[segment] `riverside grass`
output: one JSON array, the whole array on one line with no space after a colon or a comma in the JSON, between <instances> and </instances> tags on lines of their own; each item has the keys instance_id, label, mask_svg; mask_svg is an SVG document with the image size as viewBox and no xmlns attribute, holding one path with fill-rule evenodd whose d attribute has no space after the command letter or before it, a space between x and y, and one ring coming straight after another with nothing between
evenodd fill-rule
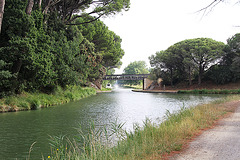
<instances>
[{"instance_id":1,"label":"riverside grass","mask_svg":"<svg viewBox=\"0 0 240 160\"><path fill-rule=\"evenodd\" d=\"M21 110L33 110L45 107L47 107L62 104L72 101L80 100L80 99L96 94L96 90L92 88L88 88L88 87L84 88L79 86L67 86L67 88L63 89L60 87L57 88L54 94L34 93L28 93L26 92L20 95L16 96L11 96L6 98L0 99L0 112L18 111Z\"/></svg>"},{"instance_id":2,"label":"riverside grass","mask_svg":"<svg viewBox=\"0 0 240 160\"><path fill-rule=\"evenodd\" d=\"M51 140L52 154L48 156L48 159L56 160L71 159L112 160L120 160L151 159L164 159L170 153L174 151L178 151L182 149L183 145L187 143L187 141L202 130L210 127L220 118L227 113L234 111L225 105L227 102L240 100L240 96L236 95L232 95L208 104L204 104L189 108L182 107L182 109L174 114L167 111L166 115L159 125L153 123L148 119L144 122L144 126L134 125L134 130L131 132L127 132L122 129L123 124L119 124L116 122L111 125L112 127L109 134L105 127L101 129L96 129L94 125L90 125L89 133L85 135L81 131L78 138L71 140L67 139L64 144L64 139L61 137L55 137ZM114 146L109 140L113 134L120 140Z\"/></svg>"},{"instance_id":3,"label":"riverside grass","mask_svg":"<svg viewBox=\"0 0 240 160\"><path fill-rule=\"evenodd\" d=\"M213 90L205 89L198 89L200 90L194 89L196 90L179 90L178 93L182 93L195 94L240 94L240 89L234 89L230 90L224 89L220 90L222 89L211 89Z\"/></svg>"},{"instance_id":4,"label":"riverside grass","mask_svg":"<svg viewBox=\"0 0 240 160\"><path fill-rule=\"evenodd\" d=\"M124 88L128 88L137 89L142 89L143 88L142 85L123 85Z\"/></svg>"}]
</instances>

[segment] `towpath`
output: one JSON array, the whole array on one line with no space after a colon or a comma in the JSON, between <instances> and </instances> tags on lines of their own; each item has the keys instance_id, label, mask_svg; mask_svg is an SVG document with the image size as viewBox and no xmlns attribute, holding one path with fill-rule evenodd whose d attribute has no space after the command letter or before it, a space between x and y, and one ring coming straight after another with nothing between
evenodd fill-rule
<instances>
[{"instance_id":1,"label":"towpath","mask_svg":"<svg viewBox=\"0 0 240 160\"><path fill-rule=\"evenodd\" d=\"M236 110L230 117L220 120L217 126L212 129L203 132L203 134L198 137L193 141L192 141L187 149L181 153L176 155L169 159L176 160L240 160L240 105L238 101L238 106Z\"/></svg>"}]
</instances>

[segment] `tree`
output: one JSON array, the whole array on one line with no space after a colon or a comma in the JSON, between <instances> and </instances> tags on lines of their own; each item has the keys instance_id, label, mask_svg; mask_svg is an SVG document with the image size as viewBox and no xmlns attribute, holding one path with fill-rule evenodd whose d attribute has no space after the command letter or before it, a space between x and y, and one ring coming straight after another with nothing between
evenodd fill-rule
<instances>
[{"instance_id":1,"label":"tree","mask_svg":"<svg viewBox=\"0 0 240 160\"><path fill-rule=\"evenodd\" d=\"M4 10L4 16L2 29L0 41L0 69L4 70L0 76L1 82L0 89L4 96L9 93L19 93L22 91L41 91L50 93L58 86L65 87L68 85L79 85L84 86L97 79L101 79L105 74L106 70L104 66L107 66L119 64L124 52L121 48L121 38L107 28L105 24L99 20L81 26L73 25L67 26L63 18L64 14L68 12L66 8L61 8L64 6L68 7L79 2L79 0L7 0ZM96 4L95 8L101 4L105 3L103 8L107 9L111 5L121 8L121 4L126 6L124 3L130 0L103 0L99 1L85 0L81 0L81 7L73 6L69 11L77 7L76 12L79 11L79 15L84 14L84 10L89 8L92 4ZM85 18L77 18L76 22L84 23L90 19L95 19L87 14ZM121 10L114 9L108 12L110 14L116 13ZM74 12L71 17L77 16ZM108 15L106 10L104 15Z\"/></svg>"},{"instance_id":2,"label":"tree","mask_svg":"<svg viewBox=\"0 0 240 160\"><path fill-rule=\"evenodd\" d=\"M172 61L176 60L173 58L173 55L169 55L172 53L164 51L159 51L161 52L156 52L156 54L155 56L153 55L149 57L150 62L151 66L151 67L155 67L155 71L158 70L159 70L160 74L159 75L163 76L163 74L161 74L161 72L166 74L164 75L170 74L168 75L170 75L170 83L172 87L173 85L173 74L175 67L175 63ZM165 82L167 78L165 75L165 80ZM159 77L157 78L161 78L163 77Z\"/></svg>"},{"instance_id":3,"label":"tree","mask_svg":"<svg viewBox=\"0 0 240 160\"><path fill-rule=\"evenodd\" d=\"M239 78L240 78L240 33L238 33L236 34L227 40L227 46L225 50L226 53L223 59L223 65L227 65L233 73L235 78L235 80Z\"/></svg>"},{"instance_id":4,"label":"tree","mask_svg":"<svg viewBox=\"0 0 240 160\"><path fill-rule=\"evenodd\" d=\"M34 0L28 0L28 4L26 8L26 14L31 15L32 9L34 4Z\"/></svg>"},{"instance_id":5,"label":"tree","mask_svg":"<svg viewBox=\"0 0 240 160\"><path fill-rule=\"evenodd\" d=\"M1 29L3 16L4 12L5 0L0 0L0 32L1 34Z\"/></svg>"},{"instance_id":6,"label":"tree","mask_svg":"<svg viewBox=\"0 0 240 160\"><path fill-rule=\"evenodd\" d=\"M70 25L73 25L92 22L100 18L100 17L112 15L120 12L123 10L128 10L130 7L130 0L43 0L43 12L46 13L51 12L49 13L57 12L59 13L59 17L63 23ZM87 18L87 21L80 23L76 23L74 22L78 17L82 17Z\"/></svg>"},{"instance_id":7,"label":"tree","mask_svg":"<svg viewBox=\"0 0 240 160\"><path fill-rule=\"evenodd\" d=\"M98 20L91 23L80 25L78 25L79 30L82 32L83 36L87 38L87 39L95 44L95 52L103 56L103 64L105 67L109 67L116 66L120 61L124 54L124 52L121 46L122 39L117 35L113 32L109 30L107 26L102 22L102 21ZM80 18L76 21L80 23L86 21L81 18Z\"/></svg>"},{"instance_id":8,"label":"tree","mask_svg":"<svg viewBox=\"0 0 240 160\"><path fill-rule=\"evenodd\" d=\"M131 62L128 66L124 68L124 70L123 74L148 74L149 72L147 68L146 62L144 61L133 61L135 62ZM126 81L123 83L127 84L134 85L140 84L142 82L140 81Z\"/></svg>"},{"instance_id":9,"label":"tree","mask_svg":"<svg viewBox=\"0 0 240 160\"><path fill-rule=\"evenodd\" d=\"M189 49L189 52L188 50L189 55L198 68L198 83L200 86L204 71L211 66L215 64L219 61L223 54L223 49L225 45L223 42L219 42L209 38L198 38L194 39L187 40L184 42L188 45Z\"/></svg>"},{"instance_id":10,"label":"tree","mask_svg":"<svg viewBox=\"0 0 240 160\"><path fill-rule=\"evenodd\" d=\"M160 67L161 72L165 72L165 75L169 73L170 77L171 85L173 85L173 79L183 80L187 76L191 86L193 77L192 75L196 72L198 72L198 82L200 85L204 71L221 60L223 53L223 48L225 47L224 43L213 40L209 38L198 38L194 39L190 39L179 42L169 47L167 50L156 53L156 56L152 56L148 59L150 59L150 63L152 67ZM161 75L166 78L167 76Z\"/></svg>"}]
</instances>

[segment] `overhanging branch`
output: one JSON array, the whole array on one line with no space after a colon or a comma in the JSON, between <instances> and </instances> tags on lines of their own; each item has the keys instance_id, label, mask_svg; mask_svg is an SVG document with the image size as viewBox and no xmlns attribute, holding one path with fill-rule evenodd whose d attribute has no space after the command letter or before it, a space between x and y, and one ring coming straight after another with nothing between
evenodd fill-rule
<instances>
[{"instance_id":1,"label":"overhanging branch","mask_svg":"<svg viewBox=\"0 0 240 160\"><path fill-rule=\"evenodd\" d=\"M95 21L102 17L104 15L101 15L91 20L86 22L76 23L71 23L65 25L78 25L90 23Z\"/></svg>"}]
</instances>

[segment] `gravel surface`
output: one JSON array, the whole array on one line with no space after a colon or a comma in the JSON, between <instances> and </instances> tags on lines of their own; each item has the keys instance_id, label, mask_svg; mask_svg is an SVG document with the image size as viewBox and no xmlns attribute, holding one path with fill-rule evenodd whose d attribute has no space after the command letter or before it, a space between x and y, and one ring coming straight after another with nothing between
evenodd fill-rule
<instances>
[{"instance_id":1,"label":"gravel surface","mask_svg":"<svg viewBox=\"0 0 240 160\"><path fill-rule=\"evenodd\" d=\"M214 128L206 131L192 142L190 144L188 149L182 153L178 154L170 159L177 160L240 160L240 105L235 112L229 117L220 121L218 125Z\"/></svg>"}]
</instances>

